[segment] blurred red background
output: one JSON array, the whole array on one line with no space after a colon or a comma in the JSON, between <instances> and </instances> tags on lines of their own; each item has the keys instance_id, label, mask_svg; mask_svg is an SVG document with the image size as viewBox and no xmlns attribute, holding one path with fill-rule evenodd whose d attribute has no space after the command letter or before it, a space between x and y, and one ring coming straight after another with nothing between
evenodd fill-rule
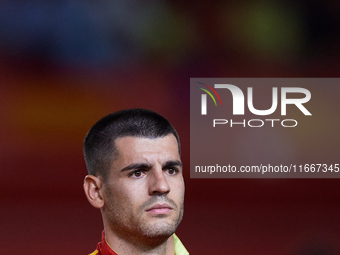
<instances>
[{"instance_id":1,"label":"blurred red background","mask_svg":"<svg viewBox=\"0 0 340 255\"><path fill-rule=\"evenodd\" d=\"M86 171L82 153L82 143L87 130L100 118L119 109L137 107L149 108L162 114L172 122L181 137L186 184L185 215L177 233L191 254L233 254L237 255L260 254L330 255L340 253L339 235L340 195L339 179L189 179L189 77L337 77L340 68L339 53L339 21L340 5L332 1L242 1L237 3L184 1L70 1L35 1L3 0L0 4L0 133L1 195L0 216L0 251L4 254L87 254L94 250L103 228L100 213L89 205L83 193L82 184ZM314 143L306 148L304 157L308 158L308 151L325 145L316 138ZM302 136L300 144L312 144Z\"/></svg>"}]
</instances>

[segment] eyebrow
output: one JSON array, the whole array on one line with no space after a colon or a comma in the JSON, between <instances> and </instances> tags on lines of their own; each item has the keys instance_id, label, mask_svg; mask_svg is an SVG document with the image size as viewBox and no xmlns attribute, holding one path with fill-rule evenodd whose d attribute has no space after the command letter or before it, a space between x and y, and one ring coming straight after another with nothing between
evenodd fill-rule
<instances>
[{"instance_id":1,"label":"eyebrow","mask_svg":"<svg viewBox=\"0 0 340 255\"><path fill-rule=\"evenodd\" d=\"M125 167L120 171L122 172L132 170L134 169L151 168L151 165L150 164L142 163L133 163Z\"/></svg>"},{"instance_id":2,"label":"eyebrow","mask_svg":"<svg viewBox=\"0 0 340 255\"><path fill-rule=\"evenodd\" d=\"M120 171L122 172L127 171L135 169L147 169L152 168L152 166L151 164L143 163L133 163L125 167ZM169 160L171 161L167 161L163 164L162 165L163 168L172 167L182 167L182 162L178 160L172 161L174 160Z\"/></svg>"},{"instance_id":3,"label":"eyebrow","mask_svg":"<svg viewBox=\"0 0 340 255\"><path fill-rule=\"evenodd\" d=\"M171 159L170 161L166 161L162 166L163 167L182 167L182 162L178 160L172 161Z\"/></svg>"}]
</instances>

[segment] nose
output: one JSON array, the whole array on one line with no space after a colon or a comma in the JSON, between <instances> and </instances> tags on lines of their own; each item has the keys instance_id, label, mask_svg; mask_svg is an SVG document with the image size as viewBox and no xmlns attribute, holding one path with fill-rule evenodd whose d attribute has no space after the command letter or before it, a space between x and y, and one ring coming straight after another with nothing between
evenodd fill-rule
<instances>
[{"instance_id":1,"label":"nose","mask_svg":"<svg viewBox=\"0 0 340 255\"><path fill-rule=\"evenodd\" d=\"M160 195L169 193L171 189L167 179L162 169L160 167L153 170L149 180L149 194L152 195Z\"/></svg>"}]
</instances>

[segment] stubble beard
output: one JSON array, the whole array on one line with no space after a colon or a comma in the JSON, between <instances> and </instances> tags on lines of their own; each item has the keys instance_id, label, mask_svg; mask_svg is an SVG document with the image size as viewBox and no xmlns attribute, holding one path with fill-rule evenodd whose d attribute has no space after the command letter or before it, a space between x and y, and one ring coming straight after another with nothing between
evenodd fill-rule
<instances>
[{"instance_id":1,"label":"stubble beard","mask_svg":"<svg viewBox=\"0 0 340 255\"><path fill-rule=\"evenodd\" d=\"M140 206L137 215L131 214L131 211L121 206L114 205L114 199L111 194L108 194L108 201L107 205L108 209L108 218L113 231L121 238L125 239L137 244L145 244L145 246L149 246L158 245L168 239L175 231L183 218L184 208L184 195L178 207L175 202L164 195L155 196ZM145 214L145 209L157 203L165 203L171 205L176 214L171 216L165 215L159 215L151 216Z\"/></svg>"}]
</instances>

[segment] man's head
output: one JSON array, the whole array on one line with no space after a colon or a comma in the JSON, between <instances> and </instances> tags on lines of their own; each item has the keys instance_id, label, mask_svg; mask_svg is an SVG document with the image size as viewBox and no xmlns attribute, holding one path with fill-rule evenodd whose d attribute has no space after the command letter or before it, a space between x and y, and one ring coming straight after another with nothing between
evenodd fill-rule
<instances>
[{"instance_id":1,"label":"man's head","mask_svg":"<svg viewBox=\"0 0 340 255\"><path fill-rule=\"evenodd\" d=\"M89 202L95 207L101 209L106 233L110 231L118 237L137 243L161 242L170 236L175 230L182 219L184 195L184 182L182 172L182 164L180 158L180 146L178 136L175 130L165 118L154 112L142 109L131 109L117 112L104 117L93 126L85 138L84 147L84 154L89 173L84 182L84 189Z\"/></svg>"},{"instance_id":2,"label":"man's head","mask_svg":"<svg viewBox=\"0 0 340 255\"><path fill-rule=\"evenodd\" d=\"M132 136L130 137L158 138L163 137L169 134L173 134L177 140L179 153L180 153L180 144L178 134L168 120L157 113L150 110L142 109L126 109L110 114L98 121L89 131L84 140L84 155L89 175L102 176L105 180L109 172L110 167L117 154L115 143L117 138Z\"/></svg>"}]
</instances>

